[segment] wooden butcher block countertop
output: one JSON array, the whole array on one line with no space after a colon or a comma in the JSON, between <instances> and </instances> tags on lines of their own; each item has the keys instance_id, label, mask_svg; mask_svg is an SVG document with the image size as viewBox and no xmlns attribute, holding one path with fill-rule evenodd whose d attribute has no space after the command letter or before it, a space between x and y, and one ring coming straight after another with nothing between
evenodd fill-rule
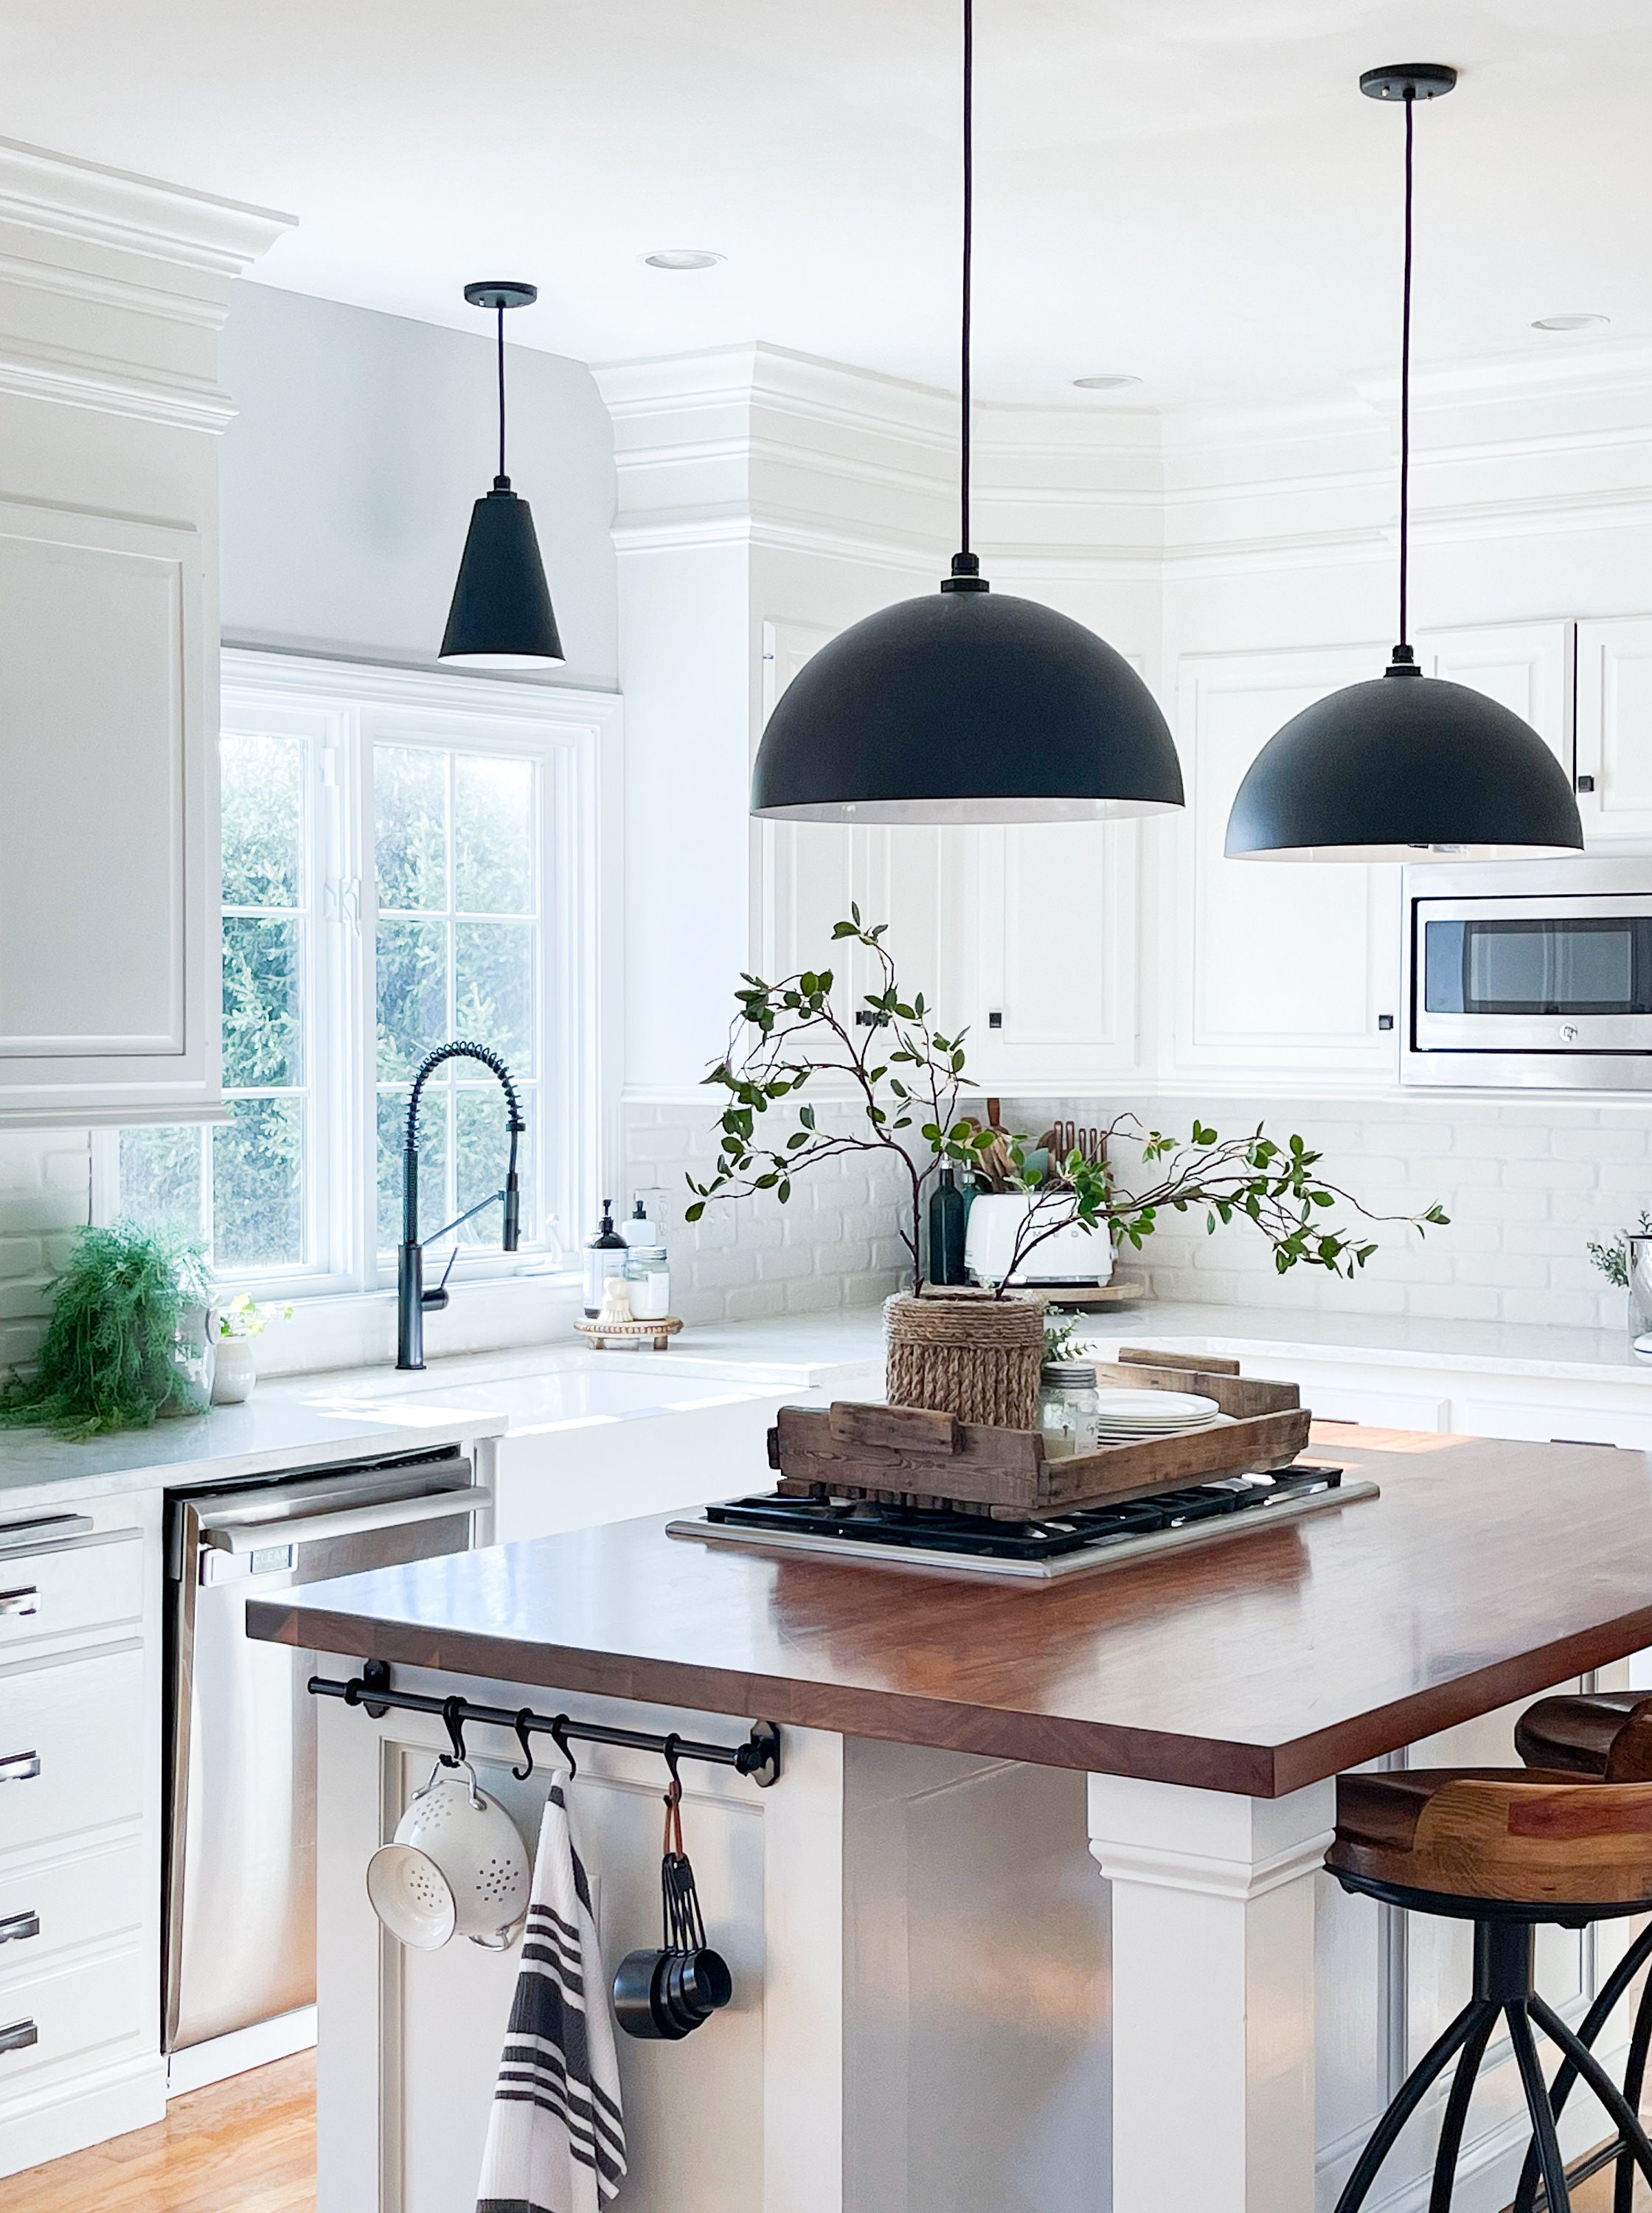
<instances>
[{"instance_id":1,"label":"wooden butcher block countertop","mask_svg":"<svg viewBox=\"0 0 1652 2213\"><path fill-rule=\"evenodd\" d=\"M1104 1575L1021 1587L831 1560L765 1555L667 1538L661 1516L363 1574L250 1605L249 1634L326 1652L1266 1797L1279 1795L1652 1644L1652 1464L1635 1450L1358 1430L1330 1423L1315 1429L1315 1455L1380 1482L1382 1497L1228 1543L1148 1558Z\"/></svg>"}]
</instances>

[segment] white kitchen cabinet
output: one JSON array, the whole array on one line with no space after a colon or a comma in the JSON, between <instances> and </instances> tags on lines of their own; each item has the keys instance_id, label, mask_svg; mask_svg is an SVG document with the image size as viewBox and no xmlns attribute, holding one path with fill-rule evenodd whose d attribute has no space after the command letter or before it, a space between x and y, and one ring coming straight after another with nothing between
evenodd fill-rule
<instances>
[{"instance_id":1,"label":"white kitchen cabinet","mask_svg":"<svg viewBox=\"0 0 1652 2213\"><path fill-rule=\"evenodd\" d=\"M219 1012L216 789L216 439L234 410L216 383L217 330L227 311L229 282L274 240L288 219L9 145L0 152L0 1126L188 1119L217 1106Z\"/></svg>"},{"instance_id":2,"label":"white kitchen cabinet","mask_svg":"<svg viewBox=\"0 0 1652 2213\"><path fill-rule=\"evenodd\" d=\"M1300 1075L1388 1084L1396 1079L1400 979L1399 869L1389 865L1290 863L1223 857L1228 817L1241 781L1268 740L1295 715L1338 687L1380 676L1385 660L1381 648L1365 645L1268 653L1186 655L1181 665L1178 740L1189 788L1187 817L1173 829L1175 860L1155 909L1174 941L1176 979L1173 1059L1177 1074L1269 1080Z\"/></svg>"},{"instance_id":3,"label":"white kitchen cabinet","mask_svg":"<svg viewBox=\"0 0 1652 2213\"><path fill-rule=\"evenodd\" d=\"M1584 620L1577 625L1576 701L1576 771L1581 785L1578 802L1587 841L1592 845L1615 837L1652 837L1652 616Z\"/></svg>"},{"instance_id":4,"label":"white kitchen cabinet","mask_svg":"<svg viewBox=\"0 0 1652 2213\"><path fill-rule=\"evenodd\" d=\"M1001 826L948 832L943 855L942 1004L947 1015L970 1028L966 1046L972 1082L987 1091L1060 1097L1129 1075L1137 1066L1139 830L1134 822Z\"/></svg>"},{"instance_id":5,"label":"white kitchen cabinet","mask_svg":"<svg viewBox=\"0 0 1652 2213\"><path fill-rule=\"evenodd\" d=\"M1527 722L1546 743L1570 777L1574 765L1571 708L1574 624L1564 619L1520 624L1457 628L1418 635L1416 649L1423 673L1484 692Z\"/></svg>"}]
</instances>

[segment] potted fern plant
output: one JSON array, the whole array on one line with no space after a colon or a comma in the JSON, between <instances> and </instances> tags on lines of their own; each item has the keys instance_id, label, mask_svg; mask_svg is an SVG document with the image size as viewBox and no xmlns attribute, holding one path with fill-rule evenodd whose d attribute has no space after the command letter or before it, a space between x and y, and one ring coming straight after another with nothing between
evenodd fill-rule
<instances>
[{"instance_id":1,"label":"potted fern plant","mask_svg":"<svg viewBox=\"0 0 1652 2213\"><path fill-rule=\"evenodd\" d=\"M960 1108L968 1082L964 1030L940 1027L922 991L904 992L886 942L887 924L865 925L857 906L832 929L833 943L850 942L869 955L874 985L850 1010L838 1004L831 969L802 971L772 985L749 972L741 979L728 1050L703 1081L723 1094L717 1166L704 1181L689 1175L691 1222L712 1202L771 1191L783 1205L812 1165L850 1153L874 1156L894 1169L903 1196L900 1237L908 1259L909 1286L888 1302L888 1394L893 1402L942 1407L967 1420L1035 1428L1045 1300L1011 1287L1033 1252L1058 1231L1074 1227L1140 1249L1164 1216L1204 1214L1209 1232L1228 1223L1249 1224L1269 1243L1279 1273L1303 1265L1351 1278L1379 1249L1362 1224L1446 1225L1437 1204L1413 1216L1377 1216L1320 1173L1321 1156L1298 1135L1275 1140L1261 1127L1225 1137L1196 1117L1185 1141L1120 1114L1107 1125L1105 1145L1058 1157L1037 1154L1022 1135L1009 1140L1004 1180L1029 1201L1001 1282L963 1291L924 1284L921 1228L926 1189L944 1164L977 1175L990 1155L1002 1162L1001 1138ZM809 1089L828 1084L850 1101L850 1120L820 1121ZM1130 1187L1111 1163L1125 1149L1138 1156Z\"/></svg>"}]
</instances>

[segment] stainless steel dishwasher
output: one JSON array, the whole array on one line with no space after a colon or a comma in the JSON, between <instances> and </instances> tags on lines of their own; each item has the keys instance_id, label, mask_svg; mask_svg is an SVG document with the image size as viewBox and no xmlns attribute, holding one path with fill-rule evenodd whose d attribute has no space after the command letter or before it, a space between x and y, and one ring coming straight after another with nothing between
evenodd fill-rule
<instances>
[{"instance_id":1,"label":"stainless steel dishwasher","mask_svg":"<svg viewBox=\"0 0 1652 2213\"><path fill-rule=\"evenodd\" d=\"M314 1655L247 1638L246 1603L302 1583L468 1549L477 1514L492 1503L467 1457L454 1450L168 1494L167 1543L169 1703L164 2009L166 2049L175 2051L306 2006L314 2000L314 1703L305 1690Z\"/></svg>"}]
</instances>

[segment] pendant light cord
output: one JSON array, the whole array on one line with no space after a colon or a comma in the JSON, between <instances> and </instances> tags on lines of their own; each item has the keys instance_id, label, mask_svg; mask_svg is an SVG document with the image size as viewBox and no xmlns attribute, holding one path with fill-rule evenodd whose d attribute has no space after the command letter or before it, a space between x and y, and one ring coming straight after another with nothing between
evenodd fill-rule
<instances>
[{"instance_id":1,"label":"pendant light cord","mask_svg":"<svg viewBox=\"0 0 1652 2213\"><path fill-rule=\"evenodd\" d=\"M499 434L499 458L496 489L509 488L509 480L506 472L505 443L505 363L503 327L504 305L502 301L497 308L497 380Z\"/></svg>"},{"instance_id":2,"label":"pendant light cord","mask_svg":"<svg viewBox=\"0 0 1652 2213\"><path fill-rule=\"evenodd\" d=\"M1411 360L1413 251L1413 150L1415 93L1408 84L1405 93L1405 167L1400 406L1399 533L1399 639L1405 660L1411 659L1408 638L1408 588Z\"/></svg>"},{"instance_id":3,"label":"pendant light cord","mask_svg":"<svg viewBox=\"0 0 1652 2213\"><path fill-rule=\"evenodd\" d=\"M970 552L972 289L973 167L972 133L973 0L963 0L962 180L961 332L960 552L966 557Z\"/></svg>"}]
</instances>

